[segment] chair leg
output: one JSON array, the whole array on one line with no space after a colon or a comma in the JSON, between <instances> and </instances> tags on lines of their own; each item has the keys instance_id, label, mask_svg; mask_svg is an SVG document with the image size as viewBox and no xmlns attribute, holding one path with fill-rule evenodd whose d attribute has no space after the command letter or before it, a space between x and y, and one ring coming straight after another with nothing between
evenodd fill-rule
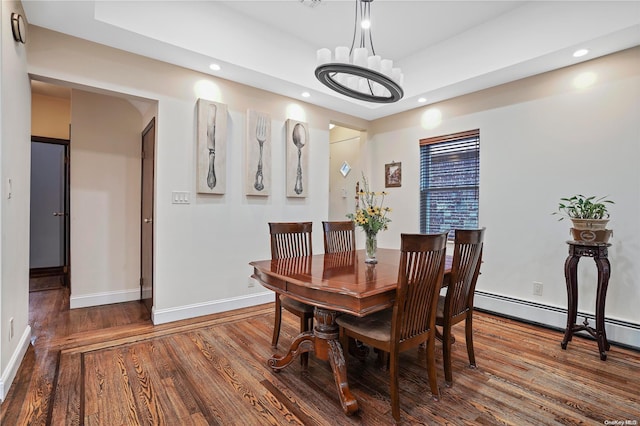
<instances>
[{"instance_id":1,"label":"chair leg","mask_svg":"<svg viewBox=\"0 0 640 426\"><path fill-rule=\"evenodd\" d=\"M447 386L451 386L452 382L452 367L451 362L452 336L451 325L445 321L443 328L443 361L445 376L445 381Z\"/></svg>"},{"instance_id":2,"label":"chair leg","mask_svg":"<svg viewBox=\"0 0 640 426\"><path fill-rule=\"evenodd\" d=\"M435 338L440 341L443 341L443 334L439 331L437 327L434 327L435 333ZM426 342L425 342L422 344L426 346Z\"/></svg>"},{"instance_id":3,"label":"chair leg","mask_svg":"<svg viewBox=\"0 0 640 426\"><path fill-rule=\"evenodd\" d=\"M476 364L473 345L473 325L472 320L473 312L471 309L467 314L465 321L465 333L467 349L470 365L471 368L476 368Z\"/></svg>"},{"instance_id":4,"label":"chair leg","mask_svg":"<svg viewBox=\"0 0 640 426\"><path fill-rule=\"evenodd\" d=\"M376 349L377 355L377 364L381 371L386 371L389 369L389 365L390 361L389 353L380 349Z\"/></svg>"},{"instance_id":5,"label":"chair leg","mask_svg":"<svg viewBox=\"0 0 640 426\"><path fill-rule=\"evenodd\" d=\"M397 350L392 350L390 357L390 394L392 409L392 415L396 422L400 422L399 390L399 382L398 371L399 367L398 362L398 357L399 355Z\"/></svg>"},{"instance_id":6,"label":"chair leg","mask_svg":"<svg viewBox=\"0 0 640 426\"><path fill-rule=\"evenodd\" d=\"M276 292L275 299L275 318L273 334L272 341L272 349L276 349L277 347L281 325L281 318L282 312L280 298Z\"/></svg>"},{"instance_id":7,"label":"chair leg","mask_svg":"<svg viewBox=\"0 0 640 426\"><path fill-rule=\"evenodd\" d=\"M427 342L427 351L426 355L427 361L427 367L428 379L433 399L438 402L440 396L437 381L437 373L435 363L435 341L434 334L430 332Z\"/></svg>"},{"instance_id":8,"label":"chair leg","mask_svg":"<svg viewBox=\"0 0 640 426\"><path fill-rule=\"evenodd\" d=\"M358 340L353 338L349 340L348 347L349 353L358 359L363 363L366 362L366 359L369 353L370 348Z\"/></svg>"}]
</instances>

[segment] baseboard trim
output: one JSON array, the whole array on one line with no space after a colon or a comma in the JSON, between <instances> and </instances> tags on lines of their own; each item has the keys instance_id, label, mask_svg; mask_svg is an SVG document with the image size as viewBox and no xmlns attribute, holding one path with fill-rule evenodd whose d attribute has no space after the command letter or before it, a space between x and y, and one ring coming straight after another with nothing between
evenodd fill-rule
<instances>
[{"instance_id":1,"label":"baseboard trim","mask_svg":"<svg viewBox=\"0 0 640 426\"><path fill-rule=\"evenodd\" d=\"M567 309L513 298L480 291L475 291L474 306L479 310L485 311L559 330L565 330L567 319ZM640 325L615 319L605 318L605 326L608 342L640 350ZM595 315L578 311L578 323L585 317L595 327ZM587 333L583 332L586 337L590 337Z\"/></svg>"},{"instance_id":2,"label":"baseboard trim","mask_svg":"<svg viewBox=\"0 0 640 426\"><path fill-rule=\"evenodd\" d=\"M119 291L96 293L78 296L72 294L70 297L70 309L82 308L87 307L102 305L125 302L140 300L140 288L124 290Z\"/></svg>"},{"instance_id":3,"label":"baseboard trim","mask_svg":"<svg viewBox=\"0 0 640 426\"><path fill-rule=\"evenodd\" d=\"M268 291L249 295L194 304L172 308L164 309L159 309L153 308L151 317L154 325L157 325L190 318L218 313L268 303L274 301L274 292Z\"/></svg>"},{"instance_id":4,"label":"baseboard trim","mask_svg":"<svg viewBox=\"0 0 640 426\"><path fill-rule=\"evenodd\" d=\"M477 309L550 328L561 330L565 330L567 310L562 308L480 291L476 291L474 304ZM245 296L237 297L159 310L152 308L152 320L154 324L160 324L212 314L273 302L273 292L269 291ZM634 349L640 350L640 325L610 318L605 318L605 327L609 342ZM594 314L578 312L578 319L587 318L593 326L595 322ZM586 337L590 337L587 333L583 333Z\"/></svg>"},{"instance_id":5,"label":"baseboard trim","mask_svg":"<svg viewBox=\"0 0 640 426\"><path fill-rule=\"evenodd\" d=\"M6 368L0 377L0 401L4 401L6 396L19 368L30 343L31 337L31 328L28 324L19 341L16 349L12 355Z\"/></svg>"}]
</instances>

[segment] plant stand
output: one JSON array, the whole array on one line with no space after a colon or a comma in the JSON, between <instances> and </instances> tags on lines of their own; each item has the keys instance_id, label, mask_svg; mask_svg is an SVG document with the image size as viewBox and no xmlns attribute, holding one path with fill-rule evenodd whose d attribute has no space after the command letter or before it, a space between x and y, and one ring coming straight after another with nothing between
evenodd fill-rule
<instances>
[{"instance_id":1,"label":"plant stand","mask_svg":"<svg viewBox=\"0 0 640 426\"><path fill-rule=\"evenodd\" d=\"M612 244L577 241L567 241L569 248L569 256L566 260L564 266L568 298L568 306L567 325L561 345L562 349L566 349L568 342L572 340L573 334L580 331L586 331L597 340L601 360L605 361L607 357L606 351L610 349L605 330L605 302L610 272L610 263L608 259L608 248ZM581 257L592 257L596 263L598 275L595 321L596 319L596 329L590 327L587 319L585 318L583 324L576 324L577 315L578 299L577 265Z\"/></svg>"}]
</instances>

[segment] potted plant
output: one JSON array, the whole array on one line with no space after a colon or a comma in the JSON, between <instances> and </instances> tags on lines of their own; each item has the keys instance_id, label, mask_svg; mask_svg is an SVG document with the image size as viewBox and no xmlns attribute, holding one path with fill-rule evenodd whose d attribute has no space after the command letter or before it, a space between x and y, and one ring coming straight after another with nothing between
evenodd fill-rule
<instances>
[{"instance_id":1,"label":"potted plant","mask_svg":"<svg viewBox=\"0 0 640 426\"><path fill-rule=\"evenodd\" d=\"M586 196L579 194L571 197L561 198L558 207L558 211L553 213L563 215L559 220L569 217L574 225L571 230L574 240L578 241L599 242L607 242L613 232L605 227L609 221L609 213L607 208L609 204L615 203L605 197L596 198L596 196Z\"/></svg>"}]
</instances>

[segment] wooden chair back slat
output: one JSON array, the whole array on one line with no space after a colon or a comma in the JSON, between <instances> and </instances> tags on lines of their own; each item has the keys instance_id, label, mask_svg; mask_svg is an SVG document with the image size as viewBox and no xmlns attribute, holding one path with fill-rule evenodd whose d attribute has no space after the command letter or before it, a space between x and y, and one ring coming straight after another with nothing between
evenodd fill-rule
<instances>
[{"instance_id":1,"label":"wooden chair back slat","mask_svg":"<svg viewBox=\"0 0 640 426\"><path fill-rule=\"evenodd\" d=\"M324 245L325 253L330 253L354 251L355 249L355 224L351 221L323 221L324 241Z\"/></svg>"},{"instance_id":2,"label":"wooden chair back slat","mask_svg":"<svg viewBox=\"0 0 640 426\"><path fill-rule=\"evenodd\" d=\"M312 255L312 222L269 222L271 245L271 255L272 259L288 258Z\"/></svg>"},{"instance_id":3,"label":"wooden chair back slat","mask_svg":"<svg viewBox=\"0 0 640 426\"><path fill-rule=\"evenodd\" d=\"M467 311L473 307L473 297L482 259L483 243L485 228L473 230L456 230L452 268L445 303L445 316L455 317Z\"/></svg>"},{"instance_id":4,"label":"wooden chair back slat","mask_svg":"<svg viewBox=\"0 0 640 426\"><path fill-rule=\"evenodd\" d=\"M418 234L402 234L401 251L397 293L397 302L394 308L394 318L392 322L392 341L396 340L400 342L418 337L425 334L434 329L436 308L438 296L443 280L446 252L446 233L432 235Z\"/></svg>"}]
</instances>

